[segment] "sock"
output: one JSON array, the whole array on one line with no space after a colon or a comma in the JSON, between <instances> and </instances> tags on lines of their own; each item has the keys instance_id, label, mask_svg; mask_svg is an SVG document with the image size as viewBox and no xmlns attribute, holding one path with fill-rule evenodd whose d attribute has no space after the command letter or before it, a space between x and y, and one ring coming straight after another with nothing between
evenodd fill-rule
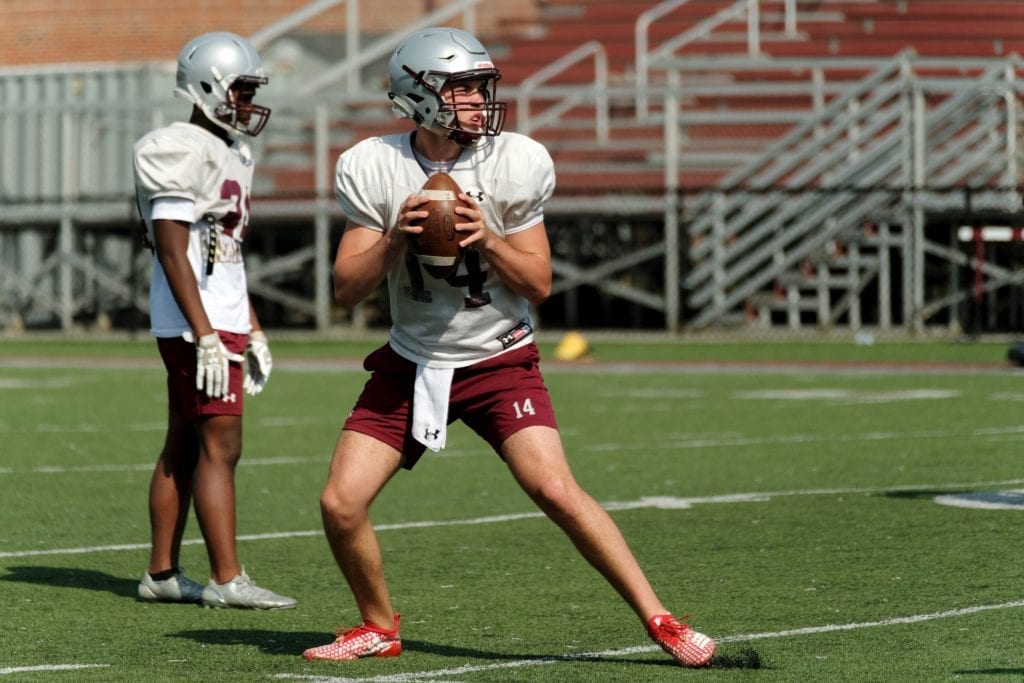
<instances>
[{"instance_id":1,"label":"sock","mask_svg":"<svg viewBox=\"0 0 1024 683\"><path fill-rule=\"evenodd\" d=\"M169 579L179 572L178 568L174 567L169 569L155 573L151 573L150 576L154 581L163 581Z\"/></svg>"}]
</instances>

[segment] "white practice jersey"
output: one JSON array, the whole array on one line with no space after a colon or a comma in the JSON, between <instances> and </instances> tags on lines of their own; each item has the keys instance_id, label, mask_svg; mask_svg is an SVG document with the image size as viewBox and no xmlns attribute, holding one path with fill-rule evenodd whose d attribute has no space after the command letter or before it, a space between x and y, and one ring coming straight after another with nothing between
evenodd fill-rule
<instances>
[{"instance_id":1,"label":"white practice jersey","mask_svg":"<svg viewBox=\"0 0 1024 683\"><path fill-rule=\"evenodd\" d=\"M527 300L509 289L492 271L476 250L469 249L456 274L442 281L424 272L409 249L404 263L398 264L388 275L391 318L390 344L402 357L419 364L434 367L463 367L497 355L532 340L533 325ZM497 137L483 138L463 152L448 175L481 206L487 226L503 238L535 226L543 221L543 205L552 195L555 183L553 162L543 145L517 133L503 133ZM335 191L349 222L384 232L397 224L399 208L405 199L421 189L428 177L413 155L410 133L365 139L342 154L337 163Z\"/></svg>"},{"instance_id":2,"label":"white practice jersey","mask_svg":"<svg viewBox=\"0 0 1024 683\"><path fill-rule=\"evenodd\" d=\"M190 220L188 258L197 280L202 303L214 329L237 333L248 333L251 329L246 278L241 248L244 231L248 227L253 166L251 153L247 145L237 140L230 148L219 137L191 123L178 122L148 133L136 143L134 150L134 168L137 199L149 239L153 242L153 202L162 199L175 200L175 205L186 207L186 215L159 216ZM157 337L191 336L190 327L172 295L166 276L154 252L150 301L151 333Z\"/></svg>"}]
</instances>

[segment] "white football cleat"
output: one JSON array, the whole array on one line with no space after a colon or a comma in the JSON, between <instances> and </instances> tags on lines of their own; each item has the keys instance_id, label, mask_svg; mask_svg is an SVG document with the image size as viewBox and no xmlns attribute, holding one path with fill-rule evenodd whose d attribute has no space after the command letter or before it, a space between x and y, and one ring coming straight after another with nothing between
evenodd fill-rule
<instances>
[{"instance_id":1,"label":"white football cleat","mask_svg":"<svg viewBox=\"0 0 1024 683\"><path fill-rule=\"evenodd\" d=\"M269 590L256 586L243 569L240 574L228 582L221 584L217 584L211 579L201 595L203 605L208 608L232 608L273 610L294 608L298 602L293 598L279 595Z\"/></svg>"},{"instance_id":2,"label":"white football cleat","mask_svg":"<svg viewBox=\"0 0 1024 683\"><path fill-rule=\"evenodd\" d=\"M147 571L138 585L138 598L143 601L154 602L164 602L197 603L202 601L203 586L185 576L182 569L178 568L173 576L165 580L155 581Z\"/></svg>"}]
</instances>

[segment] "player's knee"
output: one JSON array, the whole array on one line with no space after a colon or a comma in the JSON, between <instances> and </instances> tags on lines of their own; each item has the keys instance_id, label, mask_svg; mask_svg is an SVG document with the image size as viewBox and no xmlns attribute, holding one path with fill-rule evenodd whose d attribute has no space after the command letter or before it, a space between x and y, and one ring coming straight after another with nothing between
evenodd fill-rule
<instances>
[{"instance_id":1,"label":"player's knee","mask_svg":"<svg viewBox=\"0 0 1024 683\"><path fill-rule=\"evenodd\" d=\"M366 506L351 498L346 496L335 487L326 487L322 493L320 499L321 514L325 523L331 527L341 531L354 528L368 515Z\"/></svg>"},{"instance_id":2,"label":"player's knee","mask_svg":"<svg viewBox=\"0 0 1024 683\"><path fill-rule=\"evenodd\" d=\"M546 480L534 489L533 498L542 509L550 515L560 518L576 518L582 513L581 492L573 482L559 479Z\"/></svg>"},{"instance_id":3,"label":"player's knee","mask_svg":"<svg viewBox=\"0 0 1024 683\"><path fill-rule=\"evenodd\" d=\"M241 447L240 443L216 443L200 449L199 456L210 467L235 469L241 457Z\"/></svg>"}]
</instances>

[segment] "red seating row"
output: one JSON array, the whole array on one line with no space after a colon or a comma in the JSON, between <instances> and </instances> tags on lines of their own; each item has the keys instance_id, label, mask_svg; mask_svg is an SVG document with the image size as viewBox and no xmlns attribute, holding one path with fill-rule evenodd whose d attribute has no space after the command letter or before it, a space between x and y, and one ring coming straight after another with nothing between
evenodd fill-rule
<instances>
[{"instance_id":1,"label":"red seating row","mask_svg":"<svg viewBox=\"0 0 1024 683\"><path fill-rule=\"evenodd\" d=\"M784 40L780 36L783 0L762 0L762 50L771 56L793 58L890 57L911 46L921 56L966 57L992 57L1024 52L1024 0L798 0L798 35ZM612 85L631 84L635 71L635 25L638 15L657 4L656 0L625 2L621 0L545 0L546 16L540 37L524 38L522 32L484 37L503 73L502 87L517 84L589 40L600 40L607 53ZM557 164L560 194L589 194L619 191L658 192L663 186L663 174L658 162L662 132L658 125L644 127L628 122L629 111L616 111L609 145L587 144L594 139L594 129L584 124L591 111L573 111L573 126L536 130L533 135L548 145ZM785 122L754 122L739 126L724 122L704 123L686 123L684 144L695 150L731 152L780 137L790 128ZM683 104L685 113L810 110L807 96L778 95L739 96L724 92L687 97ZM693 0L651 25L650 46L656 46L732 4L735 0ZM742 54L747 50L744 19L717 28L713 38L685 46L683 56ZM723 82L793 81L801 76L790 69L723 73ZM593 60L584 58L548 83L593 83ZM707 186L723 176L722 168L682 172L681 181L686 186ZM311 187L310 174L284 169L276 182L281 189ZM353 139L394 130L405 130L406 123L381 122L351 131ZM829 82L863 78L868 69L830 69L825 76ZM516 113L513 102L507 127L514 130ZM542 105L532 102L533 112Z\"/></svg>"}]
</instances>

